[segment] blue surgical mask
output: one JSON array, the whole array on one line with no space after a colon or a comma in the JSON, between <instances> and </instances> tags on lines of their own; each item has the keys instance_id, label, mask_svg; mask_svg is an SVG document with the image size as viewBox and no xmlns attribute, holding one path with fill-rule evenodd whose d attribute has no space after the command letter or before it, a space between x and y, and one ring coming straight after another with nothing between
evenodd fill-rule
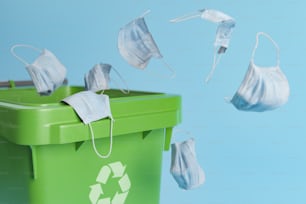
<instances>
[{"instance_id":1,"label":"blue surgical mask","mask_svg":"<svg viewBox=\"0 0 306 204\"><path fill-rule=\"evenodd\" d=\"M86 73L84 78L86 90L90 90L94 92L108 90L109 88L110 80L111 82L112 81L119 87L117 81L113 79L111 80L110 75L111 70L113 70L117 75L123 84L125 85L126 89L120 88L120 89L123 93L127 94L129 93L129 89L126 82L120 74L114 67L109 64L100 63L95 65L92 69L90 69L88 73Z\"/></svg>"},{"instance_id":2,"label":"blue surgical mask","mask_svg":"<svg viewBox=\"0 0 306 204\"><path fill-rule=\"evenodd\" d=\"M132 66L143 70L146 68L149 62L152 57L160 59L163 57L148 28L144 19L144 15L148 12L130 22L120 29L118 37L118 46L119 52L124 59ZM174 72L168 64L164 62L166 66L173 74L169 77L174 77Z\"/></svg>"},{"instance_id":3,"label":"blue surgical mask","mask_svg":"<svg viewBox=\"0 0 306 204\"><path fill-rule=\"evenodd\" d=\"M57 58L52 52L46 49L41 50L32 46L28 45L16 44L11 49L11 53L20 61L25 65L28 72L32 79L37 91L41 95L49 95L56 89L63 84L66 76L66 68ZM36 51L40 53L39 57L37 57L35 61L31 64L17 55L14 50L18 47L24 47L29 48Z\"/></svg>"},{"instance_id":4,"label":"blue surgical mask","mask_svg":"<svg viewBox=\"0 0 306 204\"><path fill-rule=\"evenodd\" d=\"M170 172L180 188L187 190L193 189L198 187L205 182L205 174L203 170L199 164L196 157L195 146L195 142L193 138L187 140L182 142L178 142L171 144L171 165Z\"/></svg>"},{"instance_id":5,"label":"blue surgical mask","mask_svg":"<svg viewBox=\"0 0 306 204\"><path fill-rule=\"evenodd\" d=\"M215 50L214 51L213 62L211 70L205 80L207 83L211 79L216 68L221 58L221 54L225 53L229 45L230 39L231 39L231 35L235 26L235 20L230 16L220 11L212 9L203 9L190 14L188 14L171 20L169 21L175 23L180 22L194 18L201 18L209 21L215 23L219 24L218 25L215 38L214 46Z\"/></svg>"},{"instance_id":6,"label":"blue surgical mask","mask_svg":"<svg viewBox=\"0 0 306 204\"><path fill-rule=\"evenodd\" d=\"M66 98L62 100L64 102L70 105L75 111L83 122L84 124L88 124L90 131L92 139L92 143L95 153L101 158L107 158L110 156L112 149L112 136L113 124L114 120L112 116L111 111L109 97L106 95L101 94L97 94L91 91L84 91L77 93ZM108 117L111 121L110 126L110 145L109 152L105 155L100 154L97 149L95 143L95 139L93 130L91 124L92 122L100 120Z\"/></svg>"},{"instance_id":7,"label":"blue surgical mask","mask_svg":"<svg viewBox=\"0 0 306 204\"><path fill-rule=\"evenodd\" d=\"M85 76L84 78L85 82L85 87L88 91L89 90L96 92L101 90L105 90L109 89L110 75L111 67L112 66L108 64L104 64L100 63L101 64L96 64Z\"/></svg>"},{"instance_id":8,"label":"blue surgical mask","mask_svg":"<svg viewBox=\"0 0 306 204\"><path fill-rule=\"evenodd\" d=\"M279 50L278 46L268 34L262 32L258 32L256 38L256 44L253 50L252 57L246 74L239 88L233 97L230 101L238 110L260 112L274 109L279 107L285 104L288 100L290 94L290 90L288 81L286 77L280 68L279 55ZM255 52L257 48L259 40L259 36L263 36L267 38L272 42L276 49L277 53L277 62L275 66L267 67L263 67L257 66L254 62L254 58Z\"/></svg>"}]
</instances>

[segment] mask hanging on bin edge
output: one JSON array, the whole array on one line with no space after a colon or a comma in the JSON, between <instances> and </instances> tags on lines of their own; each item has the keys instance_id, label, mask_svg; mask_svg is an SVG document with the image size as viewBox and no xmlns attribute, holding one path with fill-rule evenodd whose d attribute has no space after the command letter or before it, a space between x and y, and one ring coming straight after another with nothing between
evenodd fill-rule
<instances>
[{"instance_id":1,"label":"mask hanging on bin edge","mask_svg":"<svg viewBox=\"0 0 306 204\"><path fill-rule=\"evenodd\" d=\"M195 142L193 138L187 140L182 142L178 142L171 144L171 165L170 172L180 188L187 190L193 189L198 187L205 182L205 174L203 170L199 164L196 158L195 146Z\"/></svg>"},{"instance_id":2,"label":"mask hanging on bin edge","mask_svg":"<svg viewBox=\"0 0 306 204\"><path fill-rule=\"evenodd\" d=\"M109 64L100 63L95 65L92 69L90 69L88 73L86 73L84 78L85 84L85 89L88 90L95 92L103 90L108 90L110 81L111 81L110 74L111 70L114 70L122 82L126 87L126 89L124 89L120 88L120 89L123 93L127 94L129 93L129 89L126 82L120 74L113 66ZM115 80L112 80L116 84L117 84Z\"/></svg>"},{"instance_id":3,"label":"mask hanging on bin edge","mask_svg":"<svg viewBox=\"0 0 306 204\"><path fill-rule=\"evenodd\" d=\"M132 66L143 70L146 68L151 58L154 57L160 59L164 58L163 57L148 28L145 21L144 16L151 11L146 11L143 15L137 18L130 22L120 29L118 36L118 47L120 55ZM163 60L162 60L165 65L169 70L171 74L169 78L173 78L175 75L175 71Z\"/></svg>"},{"instance_id":4,"label":"mask hanging on bin edge","mask_svg":"<svg viewBox=\"0 0 306 204\"><path fill-rule=\"evenodd\" d=\"M262 32L258 32L256 36L256 43L253 50L248 70L239 88L233 97L230 101L238 110L260 112L272 110L281 106L287 102L289 97L290 93L289 83L285 75L280 68L279 52L279 48L275 41L267 34ZM258 46L259 41L259 37L261 35L265 37L271 41L274 46L276 50L277 58L277 62L275 66L269 67L263 67L257 66L254 62L254 58L255 52Z\"/></svg>"},{"instance_id":5,"label":"mask hanging on bin edge","mask_svg":"<svg viewBox=\"0 0 306 204\"><path fill-rule=\"evenodd\" d=\"M101 94L97 94L91 91L84 91L77 93L66 98L61 100L71 106L82 120L84 124L88 124L90 131L92 139L92 143L95 153L101 158L108 158L112 151L112 137L113 126L114 120L112 116L110 107L109 96ZM104 118L108 118L111 120L110 127L110 147L108 153L105 155L100 154L97 149L95 144L95 140L94 133L92 128L91 123L98 120L99 120Z\"/></svg>"},{"instance_id":6,"label":"mask hanging on bin edge","mask_svg":"<svg viewBox=\"0 0 306 204\"><path fill-rule=\"evenodd\" d=\"M11 51L12 55L25 65L28 72L33 81L34 84L37 91L40 95L49 95L56 89L63 84L66 76L66 68L57 58L52 52L46 49L41 50L37 48L30 45L21 44L17 44L11 47ZM32 64L29 64L27 61L20 57L15 53L15 48L22 47L29 48L36 51L40 53L40 54Z\"/></svg>"},{"instance_id":7,"label":"mask hanging on bin edge","mask_svg":"<svg viewBox=\"0 0 306 204\"><path fill-rule=\"evenodd\" d=\"M230 16L220 11L212 9L202 9L193 13L189 14L170 20L170 22L176 23L199 17L214 23L217 23L218 25L215 38L214 47L215 48L212 67L210 72L206 78L206 80L205 78L206 84L211 79L216 68L220 60L221 56L221 54L224 54L228 48L231 37L231 35L236 24L234 19Z\"/></svg>"}]
</instances>

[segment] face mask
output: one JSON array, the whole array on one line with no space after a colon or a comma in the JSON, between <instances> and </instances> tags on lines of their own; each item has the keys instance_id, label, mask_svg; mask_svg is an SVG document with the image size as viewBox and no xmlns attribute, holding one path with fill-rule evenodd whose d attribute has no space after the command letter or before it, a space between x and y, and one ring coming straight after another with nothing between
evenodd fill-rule
<instances>
[{"instance_id":1,"label":"face mask","mask_svg":"<svg viewBox=\"0 0 306 204\"><path fill-rule=\"evenodd\" d=\"M270 36L262 32L258 32L256 38L256 44L253 50L252 57L248 70L243 81L238 90L234 96L231 100L231 103L239 110L260 112L274 109L279 107L286 103L288 99L290 91L288 81L286 77L282 72L279 66L279 49L277 45ZM254 58L255 52L257 48L260 35L267 37L271 41L275 47L277 51L277 64L272 67L260 67L254 64Z\"/></svg>"},{"instance_id":2,"label":"face mask","mask_svg":"<svg viewBox=\"0 0 306 204\"><path fill-rule=\"evenodd\" d=\"M180 188L187 190L193 189L203 184L205 180L205 175L196 158L195 145L194 139L189 139L183 142L175 143L171 144L171 155L172 153L171 161L171 165L170 172Z\"/></svg>"},{"instance_id":3,"label":"face mask","mask_svg":"<svg viewBox=\"0 0 306 204\"><path fill-rule=\"evenodd\" d=\"M228 20L220 23L217 28L216 36L215 40L214 45L216 48L219 48L218 53L218 54L225 53L226 49L228 48L231 36L233 29L235 26L235 22L232 20Z\"/></svg>"},{"instance_id":4,"label":"face mask","mask_svg":"<svg viewBox=\"0 0 306 204\"><path fill-rule=\"evenodd\" d=\"M232 17L220 11L211 9L203 9L198 12L197 12L200 16L202 18L209 21L216 23L220 23L225 21L232 20Z\"/></svg>"},{"instance_id":5,"label":"face mask","mask_svg":"<svg viewBox=\"0 0 306 204\"><path fill-rule=\"evenodd\" d=\"M122 89L120 89L123 93L128 94L129 92L129 90L127 86L125 81L116 69L111 66L112 65L107 64L99 63L101 64L96 64L85 76L84 78L85 82L85 88L94 92L105 90L109 89L109 84L111 80L110 76L110 71L113 70L114 70L117 75L118 75L122 82L126 85L127 89L126 90ZM112 80L116 85L118 83L114 80Z\"/></svg>"},{"instance_id":6,"label":"face mask","mask_svg":"<svg viewBox=\"0 0 306 204\"><path fill-rule=\"evenodd\" d=\"M90 90L94 92L98 91L103 90L109 89L109 86L110 76L109 76L111 68L111 65L107 64L97 64L86 74L84 78L85 82L85 86L87 90Z\"/></svg>"},{"instance_id":7,"label":"face mask","mask_svg":"<svg viewBox=\"0 0 306 204\"><path fill-rule=\"evenodd\" d=\"M162 56L145 22L144 17L146 13L142 16L137 18L120 29L118 37L118 46L119 52L124 59L132 66L143 70L146 68L151 58L153 57L161 59ZM172 73L171 77L174 77L174 72L168 64L164 62L166 66Z\"/></svg>"},{"instance_id":8,"label":"face mask","mask_svg":"<svg viewBox=\"0 0 306 204\"><path fill-rule=\"evenodd\" d=\"M209 9L203 9L194 13L185 15L171 20L169 21L175 23L199 17L208 21L219 24L218 25L214 44L215 52L214 50L213 64L210 72L204 81L208 82L212 77L216 67L220 60L221 56L220 54L221 54L225 53L229 45L230 40L233 29L235 26L235 20L231 17L224 13L217 10Z\"/></svg>"},{"instance_id":9,"label":"face mask","mask_svg":"<svg viewBox=\"0 0 306 204\"><path fill-rule=\"evenodd\" d=\"M110 156L112 149L112 138L113 120L110 107L109 97L106 95L101 94L97 94L91 91L83 91L76 94L70 96L62 100L64 102L70 105L75 111L81 119L82 120L84 124L88 124L90 129L92 140L93 148L97 155L101 158L107 158ZM102 155L98 152L96 147L94 137L95 139L94 134L91 124L92 122L103 119L104 118L110 118L111 120L110 133L110 146L109 151L106 155Z\"/></svg>"},{"instance_id":10,"label":"face mask","mask_svg":"<svg viewBox=\"0 0 306 204\"><path fill-rule=\"evenodd\" d=\"M17 44L11 48L11 53L20 61L25 65L27 70L29 74L32 79L37 91L41 95L49 95L56 89L63 84L65 79L66 73L66 69L56 57L53 53L46 49L41 50L37 48L33 47L29 45L21 45ZM31 64L30 64L16 54L14 51L18 47L24 47L32 49L40 53L39 57Z\"/></svg>"}]
</instances>

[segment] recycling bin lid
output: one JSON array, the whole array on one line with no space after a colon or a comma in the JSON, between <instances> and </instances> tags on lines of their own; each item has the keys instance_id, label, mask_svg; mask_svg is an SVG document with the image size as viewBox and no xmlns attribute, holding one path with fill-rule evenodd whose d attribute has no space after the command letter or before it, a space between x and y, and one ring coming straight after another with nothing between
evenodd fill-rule
<instances>
[{"instance_id":1,"label":"recycling bin lid","mask_svg":"<svg viewBox=\"0 0 306 204\"><path fill-rule=\"evenodd\" d=\"M87 125L82 122L75 112L72 107L60 101L69 96L84 90L83 86L68 86L66 85L59 88L49 96L40 96L33 87L12 88L0 89L0 136L13 143L21 145L37 145L60 144L84 141L91 139L90 132ZM119 90L112 89L103 91L110 97L110 104L113 117L115 121L113 132L113 136L121 135L136 132L144 132L161 128L170 129L181 122L181 99L180 95L140 91L132 91L128 94L124 94ZM103 119L98 121L93 122L92 126L97 133L94 138L100 138L109 137L109 125L111 121L108 119Z\"/></svg>"}]
</instances>

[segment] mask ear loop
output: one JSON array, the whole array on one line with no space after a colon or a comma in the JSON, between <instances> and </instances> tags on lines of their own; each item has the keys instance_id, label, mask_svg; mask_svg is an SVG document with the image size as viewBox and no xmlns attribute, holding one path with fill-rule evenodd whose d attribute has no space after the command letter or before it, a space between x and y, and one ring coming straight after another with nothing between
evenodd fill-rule
<instances>
[{"instance_id":1,"label":"mask ear loop","mask_svg":"<svg viewBox=\"0 0 306 204\"><path fill-rule=\"evenodd\" d=\"M205 80L206 83L208 83L211 79L218 64L219 64L222 54L223 53L218 53L217 48L216 46L214 49L214 54L212 67L208 75Z\"/></svg>"},{"instance_id":2,"label":"mask ear loop","mask_svg":"<svg viewBox=\"0 0 306 204\"><path fill-rule=\"evenodd\" d=\"M126 89L120 88L120 91L125 94L129 94L130 91L126 81L118 71L117 69L112 66L112 68L120 79L124 85L125 85ZM120 84L115 80L111 79L117 87L121 87L117 84Z\"/></svg>"},{"instance_id":3,"label":"mask ear loop","mask_svg":"<svg viewBox=\"0 0 306 204\"><path fill-rule=\"evenodd\" d=\"M176 137L178 137L176 135L178 134L176 133L181 133L189 136L189 139L190 137L193 141L194 139L194 137L191 132L186 130L180 129L175 129L173 133L175 138Z\"/></svg>"},{"instance_id":4,"label":"mask ear loop","mask_svg":"<svg viewBox=\"0 0 306 204\"><path fill-rule=\"evenodd\" d=\"M152 11L149 9L147 10L140 16L139 17L139 18L143 18Z\"/></svg>"},{"instance_id":5,"label":"mask ear loop","mask_svg":"<svg viewBox=\"0 0 306 204\"><path fill-rule=\"evenodd\" d=\"M42 52L42 50L30 45L24 44L17 44L13 46L12 46L10 50L11 53L14 57L25 65L28 66L29 64L26 60L19 56L15 53L15 48L20 47L30 48L31 49L36 51L40 53Z\"/></svg>"},{"instance_id":6,"label":"mask ear loop","mask_svg":"<svg viewBox=\"0 0 306 204\"><path fill-rule=\"evenodd\" d=\"M201 17L203 13L206 10L204 9L188 14L186 14L184 15L170 20L171 23L177 23L189 20L195 18ZM176 74L174 70L164 61L163 61L166 66L172 73L172 76L171 74L170 78L174 78Z\"/></svg>"},{"instance_id":7,"label":"mask ear loop","mask_svg":"<svg viewBox=\"0 0 306 204\"><path fill-rule=\"evenodd\" d=\"M170 20L171 23L176 23L186 21L190 19L201 17L203 12L206 10L204 9L202 10L201 10L188 14L184 15L180 17L175 18Z\"/></svg>"},{"instance_id":8,"label":"mask ear loop","mask_svg":"<svg viewBox=\"0 0 306 204\"><path fill-rule=\"evenodd\" d=\"M167 67L165 68L169 68L168 69L172 74L168 77L171 79L175 78L176 74L175 70L163 59L162 60L163 64Z\"/></svg>"},{"instance_id":9,"label":"mask ear loop","mask_svg":"<svg viewBox=\"0 0 306 204\"><path fill-rule=\"evenodd\" d=\"M108 153L105 155L100 154L98 150L97 149L95 142L95 138L93 129L92 128L91 123L88 124L90 131L92 141L92 145L95 152L97 156L103 159L109 158L110 154L111 155L113 143L113 129L114 119L111 118L110 131L110 145Z\"/></svg>"},{"instance_id":10,"label":"mask ear loop","mask_svg":"<svg viewBox=\"0 0 306 204\"><path fill-rule=\"evenodd\" d=\"M153 76L165 79L171 79L175 78L176 74L175 70L162 58L163 59L160 59L166 67L171 73L171 75L164 75L158 74L155 72L149 71L151 70L146 70L146 72Z\"/></svg>"},{"instance_id":11,"label":"mask ear loop","mask_svg":"<svg viewBox=\"0 0 306 204\"><path fill-rule=\"evenodd\" d=\"M251 60L254 65L254 59L256 51L257 47L258 49L259 40L259 36L261 35L265 37L271 41L275 48L277 53L277 66L281 65L280 64L280 50L278 44L273 40L271 36L263 32L258 32L256 36L256 43L253 49L252 54L252 58Z\"/></svg>"}]
</instances>

